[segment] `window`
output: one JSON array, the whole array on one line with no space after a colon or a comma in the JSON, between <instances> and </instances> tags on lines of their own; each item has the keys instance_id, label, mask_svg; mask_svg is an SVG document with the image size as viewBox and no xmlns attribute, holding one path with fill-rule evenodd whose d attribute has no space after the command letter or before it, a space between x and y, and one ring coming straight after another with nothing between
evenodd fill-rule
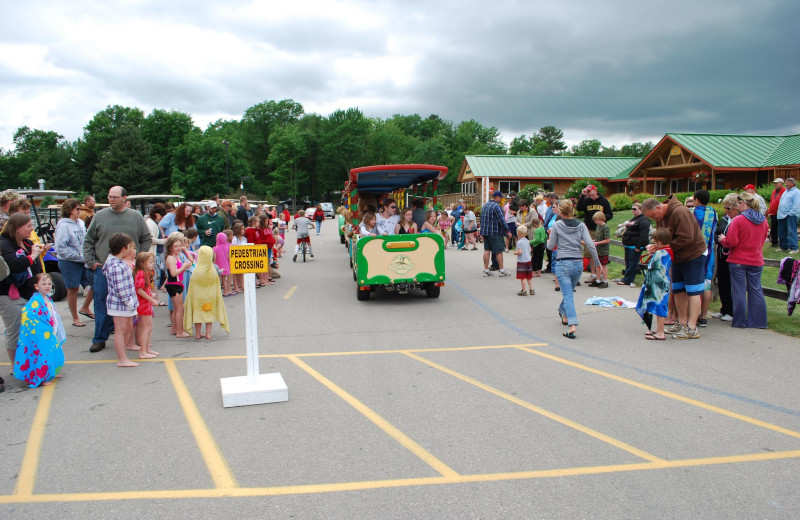
<instances>
[{"instance_id":1,"label":"window","mask_svg":"<svg viewBox=\"0 0 800 520\"><path fill-rule=\"evenodd\" d=\"M684 191L681 186L685 184L683 179L673 179L671 180L670 181L670 193L677 193L683 191Z\"/></svg>"},{"instance_id":2,"label":"window","mask_svg":"<svg viewBox=\"0 0 800 520\"><path fill-rule=\"evenodd\" d=\"M554 192L554 181L544 181L542 184L544 191L549 193L550 192Z\"/></svg>"},{"instance_id":3,"label":"window","mask_svg":"<svg viewBox=\"0 0 800 520\"><path fill-rule=\"evenodd\" d=\"M472 182L468 182L464 183L461 184L462 190L461 192L464 194L474 194L476 189L476 183L477 182L473 181Z\"/></svg>"},{"instance_id":4,"label":"window","mask_svg":"<svg viewBox=\"0 0 800 520\"><path fill-rule=\"evenodd\" d=\"M516 192L518 193L520 189L520 185L519 181L499 181L499 190L505 194L507 194L512 191Z\"/></svg>"},{"instance_id":5,"label":"window","mask_svg":"<svg viewBox=\"0 0 800 520\"><path fill-rule=\"evenodd\" d=\"M704 187L703 183L697 182L696 183L693 179L689 179L688 182L688 191L692 193L693 193L698 190L703 189L704 189Z\"/></svg>"},{"instance_id":6,"label":"window","mask_svg":"<svg viewBox=\"0 0 800 520\"><path fill-rule=\"evenodd\" d=\"M665 194L665 181L663 180L657 180L652 182L654 182L653 190L653 194L656 196L664 196Z\"/></svg>"},{"instance_id":7,"label":"window","mask_svg":"<svg viewBox=\"0 0 800 520\"><path fill-rule=\"evenodd\" d=\"M725 188L725 180L724 176L716 176L715 179L715 190L724 190Z\"/></svg>"}]
</instances>

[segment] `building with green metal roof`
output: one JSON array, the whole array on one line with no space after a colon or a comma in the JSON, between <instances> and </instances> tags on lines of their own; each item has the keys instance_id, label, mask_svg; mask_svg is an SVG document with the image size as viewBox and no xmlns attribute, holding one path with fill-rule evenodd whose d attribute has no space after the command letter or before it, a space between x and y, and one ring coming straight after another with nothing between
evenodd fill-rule
<instances>
[{"instance_id":1,"label":"building with green metal roof","mask_svg":"<svg viewBox=\"0 0 800 520\"><path fill-rule=\"evenodd\" d=\"M757 186L770 185L775 178L799 177L800 173L800 135L771 136L677 133L668 133L630 173L630 177L641 181L637 191L665 195L675 192L685 192L700 189L724 189L737 190L748 184Z\"/></svg>"},{"instance_id":2,"label":"building with green metal roof","mask_svg":"<svg viewBox=\"0 0 800 520\"><path fill-rule=\"evenodd\" d=\"M477 199L482 203L486 201L491 192L498 189L506 194L511 191L518 191L531 183L542 186L545 191L553 191L559 194L565 193L571 184L578 179L596 179L603 184L610 193L624 191L630 173L640 162L641 158L619 157L548 156L475 155L467 155L464 160L458 176L463 195L478 195Z\"/></svg>"}]
</instances>

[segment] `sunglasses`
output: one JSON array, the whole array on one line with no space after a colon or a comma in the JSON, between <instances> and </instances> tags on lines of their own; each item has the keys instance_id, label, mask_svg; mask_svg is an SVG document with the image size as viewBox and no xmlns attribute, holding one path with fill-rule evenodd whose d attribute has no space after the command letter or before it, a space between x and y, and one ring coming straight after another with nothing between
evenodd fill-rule
<instances>
[{"instance_id":1,"label":"sunglasses","mask_svg":"<svg viewBox=\"0 0 800 520\"><path fill-rule=\"evenodd\" d=\"M724 207L724 210L729 211L727 210L731 210L734 208L730 207Z\"/></svg>"}]
</instances>

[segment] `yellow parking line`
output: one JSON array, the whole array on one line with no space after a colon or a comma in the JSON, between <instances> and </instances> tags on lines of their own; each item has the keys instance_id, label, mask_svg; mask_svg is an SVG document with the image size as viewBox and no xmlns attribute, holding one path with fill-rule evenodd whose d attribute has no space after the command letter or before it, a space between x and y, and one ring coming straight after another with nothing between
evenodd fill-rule
<instances>
[{"instance_id":1,"label":"yellow parking line","mask_svg":"<svg viewBox=\"0 0 800 520\"><path fill-rule=\"evenodd\" d=\"M504 349L511 348L528 347L545 346L548 344L542 343L527 343L529 344L511 345L483 346L467 347L424 348L414 349L390 350L354 351L324 352L313 353L293 354L299 357L314 357L337 356L362 355L395 354L409 352L447 352L460 351L481 350Z\"/></svg>"},{"instance_id":2,"label":"yellow parking line","mask_svg":"<svg viewBox=\"0 0 800 520\"><path fill-rule=\"evenodd\" d=\"M33 419L18 477L14 492L14 495L23 497L32 495L34 487L42 444L56 384L43 387L37 410Z\"/></svg>"},{"instance_id":3,"label":"yellow parking line","mask_svg":"<svg viewBox=\"0 0 800 520\"><path fill-rule=\"evenodd\" d=\"M704 458L598 466L594 466L498 473L396 479L375 481L364 481L288 486L236 488L232 489L191 489L49 494L41 494L29 496L10 495L0 496L0 504L25 503L82 502L129 500L252 497L324 493L435 485L491 482L605 474L628 472L742 463L748 463L800 458L800 449L791 451L749 454Z\"/></svg>"},{"instance_id":4,"label":"yellow parking line","mask_svg":"<svg viewBox=\"0 0 800 520\"><path fill-rule=\"evenodd\" d=\"M747 416L678 394L619 376L543 352L523 347L519 349L575 368L576 368L632 386L666 397L689 404L767 429L800 439L800 432L795 431Z\"/></svg>"},{"instance_id":5,"label":"yellow parking line","mask_svg":"<svg viewBox=\"0 0 800 520\"><path fill-rule=\"evenodd\" d=\"M642 450L571 420L532 404L519 398L494 388L481 382L443 366L406 351L404 354L411 358L466 382L492 394L507 400L557 422L642 458L652 462L664 462L662 459Z\"/></svg>"},{"instance_id":6,"label":"yellow parking line","mask_svg":"<svg viewBox=\"0 0 800 520\"><path fill-rule=\"evenodd\" d=\"M297 286L292 286L289 290L283 297L283 299L288 299L293 295L297 288Z\"/></svg>"},{"instance_id":7,"label":"yellow parking line","mask_svg":"<svg viewBox=\"0 0 800 520\"><path fill-rule=\"evenodd\" d=\"M291 356L287 358L301 368L353 407L399 443L444 476L449 477L458 476L458 473L446 465L371 409L364 404L295 356Z\"/></svg>"},{"instance_id":8,"label":"yellow parking line","mask_svg":"<svg viewBox=\"0 0 800 520\"><path fill-rule=\"evenodd\" d=\"M178 371L173 359L165 359L164 363L188 422L209 471L218 489L229 489L239 487L223 455L201 415L190 393Z\"/></svg>"},{"instance_id":9,"label":"yellow parking line","mask_svg":"<svg viewBox=\"0 0 800 520\"><path fill-rule=\"evenodd\" d=\"M526 343L524 344L492 345L487 346L428 348L406 349L390 350L392 349L383 350L346 351L301 353L287 354L267 354L259 355L259 358L287 358L291 356L304 357L324 357L370 355L395 354L409 352L415 353L436 352L456 352L461 351L484 350L506 349L527 347L528 348L547 346L547 343ZM202 361L246 359L246 355L221 355L219 356L202 356L148 359L142 360L137 359L137 362L159 363L169 360L178 362L187 361ZM104 360L74 360L66 361L67 364L117 364L117 359L106 359ZM10 366L9 362L5 364Z\"/></svg>"}]
</instances>

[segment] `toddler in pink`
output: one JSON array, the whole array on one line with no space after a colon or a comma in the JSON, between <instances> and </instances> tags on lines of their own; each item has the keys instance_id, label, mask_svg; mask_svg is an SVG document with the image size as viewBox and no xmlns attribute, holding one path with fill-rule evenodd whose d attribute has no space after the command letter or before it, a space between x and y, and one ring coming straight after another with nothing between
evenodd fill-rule
<instances>
[{"instance_id":1,"label":"toddler in pink","mask_svg":"<svg viewBox=\"0 0 800 520\"><path fill-rule=\"evenodd\" d=\"M219 232L216 237L216 245L213 249L214 257L214 263L218 268L223 287L223 297L231 296L237 293L231 291L230 264L229 257L230 243L225 232Z\"/></svg>"}]
</instances>

